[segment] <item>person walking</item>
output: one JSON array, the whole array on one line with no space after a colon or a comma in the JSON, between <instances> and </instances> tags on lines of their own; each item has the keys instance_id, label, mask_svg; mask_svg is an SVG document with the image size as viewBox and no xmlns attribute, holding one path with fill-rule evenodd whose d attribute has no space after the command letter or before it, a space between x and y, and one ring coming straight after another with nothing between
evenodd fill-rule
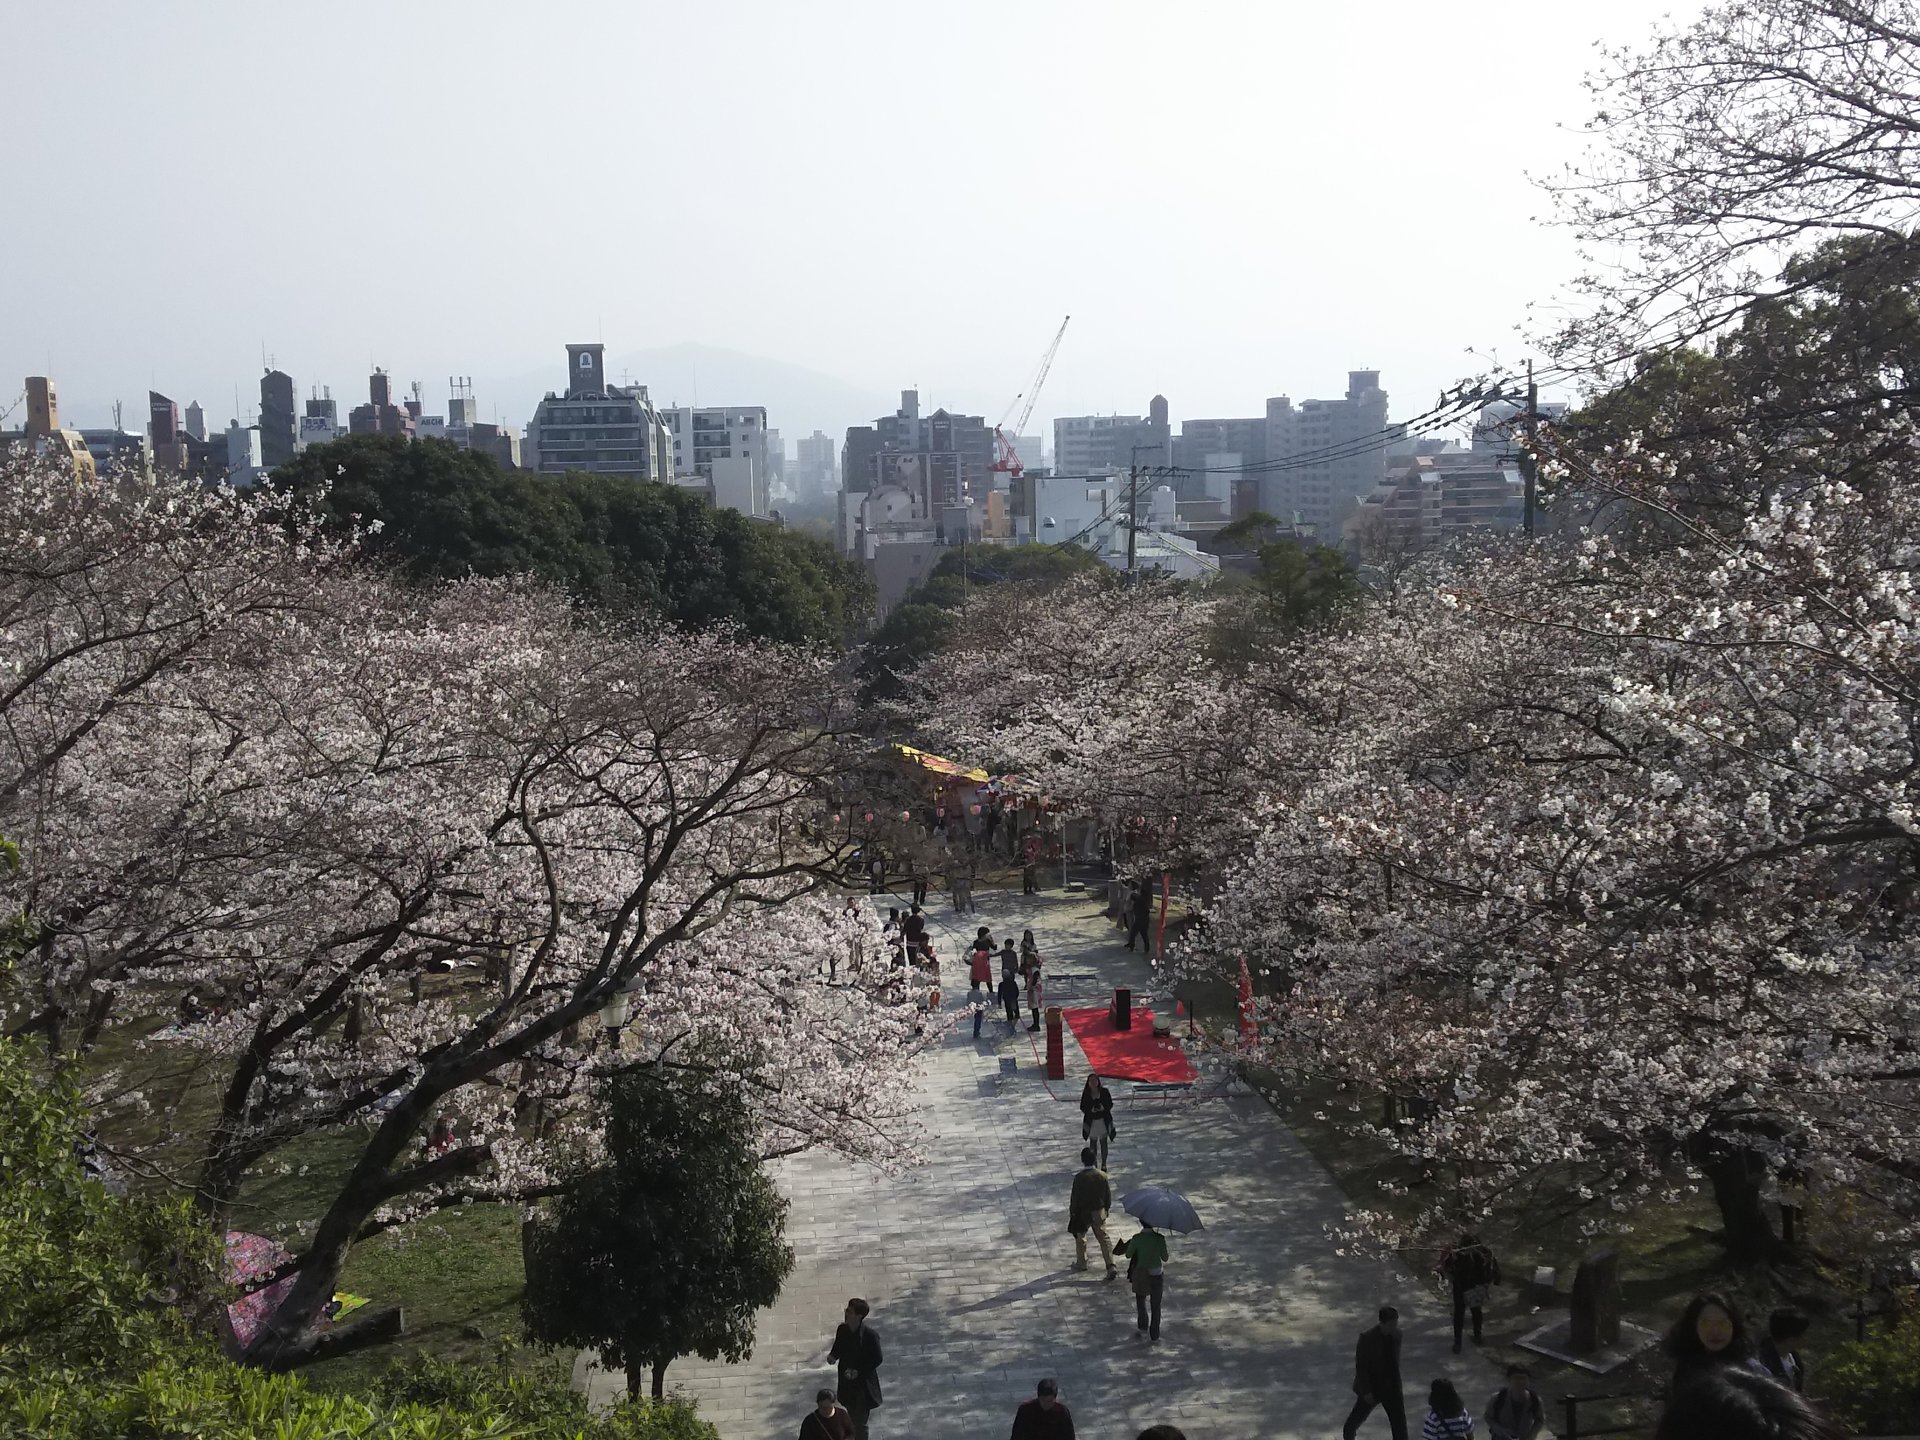
<instances>
[{"instance_id":1,"label":"person walking","mask_svg":"<svg viewBox=\"0 0 1920 1440\"><path fill-rule=\"evenodd\" d=\"M1435 1379L1430 1386L1429 1407L1423 1426L1423 1440L1473 1440L1473 1418L1466 1409L1453 1383L1444 1377Z\"/></svg>"},{"instance_id":2,"label":"person walking","mask_svg":"<svg viewBox=\"0 0 1920 1440\"><path fill-rule=\"evenodd\" d=\"M1115 1253L1124 1253L1129 1259L1128 1279L1136 1299L1137 1330L1148 1335L1150 1343L1157 1343L1160 1337L1161 1317L1164 1288L1164 1268L1170 1252L1166 1238L1143 1220L1140 1231L1115 1247Z\"/></svg>"},{"instance_id":3,"label":"person walking","mask_svg":"<svg viewBox=\"0 0 1920 1440\"><path fill-rule=\"evenodd\" d=\"M869 1419L871 1411L882 1403L882 1392L877 1372L884 1359L879 1335L866 1323L871 1309L866 1300L856 1297L848 1300L828 1358L837 1364L837 1399L845 1406L851 1421L854 1440L869 1440Z\"/></svg>"},{"instance_id":4,"label":"person walking","mask_svg":"<svg viewBox=\"0 0 1920 1440\"><path fill-rule=\"evenodd\" d=\"M817 1391L815 1408L803 1419L798 1440L854 1440L854 1427L849 1413L837 1403L834 1390L824 1388Z\"/></svg>"},{"instance_id":5,"label":"person walking","mask_svg":"<svg viewBox=\"0 0 1920 1440\"><path fill-rule=\"evenodd\" d=\"M1005 1013L1006 1020L1011 1030L1018 1028L1021 992L1018 980L1012 972L1003 973L998 988L998 997Z\"/></svg>"},{"instance_id":6,"label":"person walking","mask_svg":"<svg viewBox=\"0 0 1920 1440\"><path fill-rule=\"evenodd\" d=\"M972 982L969 994L969 1002L973 1015L973 1035L976 1039L980 1038L984 1016L990 1004L990 997L985 983L975 977Z\"/></svg>"},{"instance_id":7,"label":"person walking","mask_svg":"<svg viewBox=\"0 0 1920 1440\"><path fill-rule=\"evenodd\" d=\"M1081 1093L1079 1103L1083 1118L1083 1140L1092 1149L1097 1151L1100 1165L1104 1170L1108 1163L1110 1141L1117 1133L1113 1119L1113 1096L1096 1073L1089 1073Z\"/></svg>"},{"instance_id":8,"label":"person walking","mask_svg":"<svg viewBox=\"0 0 1920 1440\"><path fill-rule=\"evenodd\" d=\"M1037 1032L1040 1028L1040 1012L1043 1004L1042 963L1032 930L1024 930L1021 948L1021 968L1027 1001L1032 1017L1032 1022L1028 1027L1031 1032Z\"/></svg>"},{"instance_id":9,"label":"person walking","mask_svg":"<svg viewBox=\"0 0 1920 1440\"><path fill-rule=\"evenodd\" d=\"M1074 1175L1070 1195L1068 1231L1075 1241L1076 1255L1073 1267L1077 1272L1088 1269L1086 1235L1090 1230L1094 1235L1104 1262L1107 1281L1115 1279L1118 1273L1114 1260L1114 1248L1105 1227L1112 1200L1110 1181L1104 1170L1096 1166L1094 1151L1087 1147L1081 1153L1082 1169Z\"/></svg>"},{"instance_id":10,"label":"person walking","mask_svg":"<svg viewBox=\"0 0 1920 1440\"><path fill-rule=\"evenodd\" d=\"M1544 1425L1544 1405L1531 1383L1530 1374L1524 1366L1514 1365L1507 1368L1507 1383L1490 1398L1485 1413L1491 1440L1535 1440Z\"/></svg>"},{"instance_id":11,"label":"person walking","mask_svg":"<svg viewBox=\"0 0 1920 1440\"><path fill-rule=\"evenodd\" d=\"M1037 878L1038 866L1039 841L1037 836L1029 836L1022 845L1022 873L1023 895L1034 895L1039 893Z\"/></svg>"},{"instance_id":12,"label":"person walking","mask_svg":"<svg viewBox=\"0 0 1920 1440\"><path fill-rule=\"evenodd\" d=\"M1136 882L1131 901L1131 917L1127 937L1127 950L1132 951L1134 947L1134 940L1137 935L1143 950L1151 953L1149 930L1152 911L1152 896L1147 882L1143 879Z\"/></svg>"},{"instance_id":13,"label":"person walking","mask_svg":"<svg viewBox=\"0 0 1920 1440\"><path fill-rule=\"evenodd\" d=\"M870 883L870 893L876 896L885 892L886 864L883 855L876 846L869 861L868 868Z\"/></svg>"},{"instance_id":14,"label":"person walking","mask_svg":"<svg viewBox=\"0 0 1920 1440\"><path fill-rule=\"evenodd\" d=\"M1021 969L1020 956L1013 939L1010 934L1003 942L999 955L1002 977L1018 979Z\"/></svg>"},{"instance_id":15,"label":"person walking","mask_svg":"<svg viewBox=\"0 0 1920 1440\"><path fill-rule=\"evenodd\" d=\"M1483 1310L1490 1297L1490 1288L1500 1280L1500 1267L1491 1250L1472 1232L1463 1232L1457 1245L1442 1255L1439 1272L1448 1279L1452 1293L1453 1353L1460 1354L1466 1318L1471 1313L1473 1342L1477 1345L1483 1343Z\"/></svg>"},{"instance_id":16,"label":"person walking","mask_svg":"<svg viewBox=\"0 0 1920 1440\"><path fill-rule=\"evenodd\" d=\"M929 881L929 876L926 868L916 856L910 856L907 862L907 871L912 893L912 904L916 911L926 903Z\"/></svg>"},{"instance_id":17,"label":"person walking","mask_svg":"<svg viewBox=\"0 0 1920 1440\"><path fill-rule=\"evenodd\" d=\"M969 984L976 983L990 988L994 983L991 941L982 928L981 936L977 937L969 954Z\"/></svg>"},{"instance_id":18,"label":"person walking","mask_svg":"<svg viewBox=\"0 0 1920 1440\"><path fill-rule=\"evenodd\" d=\"M1058 1383L1049 1377L1039 1380L1036 1389L1036 1397L1022 1403L1017 1409L1012 1428L1010 1440L1074 1440L1074 1427L1068 1408L1058 1400Z\"/></svg>"},{"instance_id":19,"label":"person walking","mask_svg":"<svg viewBox=\"0 0 1920 1440\"><path fill-rule=\"evenodd\" d=\"M1401 1341L1398 1312L1394 1307L1386 1306L1378 1311L1377 1324L1360 1334L1356 1349L1353 1388L1355 1403L1343 1426L1343 1440L1354 1440L1360 1426L1376 1406L1385 1410L1394 1440L1408 1440L1400 1368Z\"/></svg>"},{"instance_id":20,"label":"person walking","mask_svg":"<svg viewBox=\"0 0 1920 1440\"><path fill-rule=\"evenodd\" d=\"M1805 1370L1797 1351L1797 1343L1809 1327L1808 1317L1793 1309L1776 1309L1768 1317L1768 1334L1759 1341L1752 1364L1756 1371L1767 1375L1796 1392L1803 1392L1805 1388Z\"/></svg>"}]
</instances>

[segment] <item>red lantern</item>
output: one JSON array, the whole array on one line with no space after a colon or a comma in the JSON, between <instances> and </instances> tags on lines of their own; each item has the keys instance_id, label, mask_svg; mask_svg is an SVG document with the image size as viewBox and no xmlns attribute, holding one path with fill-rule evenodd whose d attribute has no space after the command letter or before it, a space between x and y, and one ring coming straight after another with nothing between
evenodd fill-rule
<instances>
[{"instance_id":1,"label":"red lantern","mask_svg":"<svg viewBox=\"0 0 1920 1440\"><path fill-rule=\"evenodd\" d=\"M842 823L843 817L840 813L835 813L831 818L833 824L837 825Z\"/></svg>"},{"instance_id":2,"label":"red lantern","mask_svg":"<svg viewBox=\"0 0 1920 1440\"><path fill-rule=\"evenodd\" d=\"M874 818L874 813L870 811L864 813L863 820L867 823L871 823Z\"/></svg>"}]
</instances>

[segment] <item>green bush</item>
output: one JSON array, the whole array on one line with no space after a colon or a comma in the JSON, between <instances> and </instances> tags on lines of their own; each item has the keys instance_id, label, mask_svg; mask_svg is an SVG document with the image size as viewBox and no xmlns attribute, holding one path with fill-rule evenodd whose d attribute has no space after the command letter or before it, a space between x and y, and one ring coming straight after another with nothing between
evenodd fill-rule
<instances>
[{"instance_id":1,"label":"green bush","mask_svg":"<svg viewBox=\"0 0 1920 1440\"><path fill-rule=\"evenodd\" d=\"M534 1378L422 1359L389 1370L366 1395L318 1393L297 1376L270 1374L216 1359L175 1356L132 1378L49 1369L0 1373L0 1435L30 1435L42 1440L251 1440L270 1435L276 1440L719 1440L716 1432L685 1399L620 1405L597 1419L558 1376Z\"/></svg>"},{"instance_id":2,"label":"green bush","mask_svg":"<svg viewBox=\"0 0 1920 1440\"><path fill-rule=\"evenodd\" d=\"M1920 1309L1909 1309L1894 1325L1869 1331L1864 1341L1851 1342L1839 1348L1817 1374L1817 1387L1856 1434L1912 1434L1920 1430Z\"/></svg>"}]
</instances>

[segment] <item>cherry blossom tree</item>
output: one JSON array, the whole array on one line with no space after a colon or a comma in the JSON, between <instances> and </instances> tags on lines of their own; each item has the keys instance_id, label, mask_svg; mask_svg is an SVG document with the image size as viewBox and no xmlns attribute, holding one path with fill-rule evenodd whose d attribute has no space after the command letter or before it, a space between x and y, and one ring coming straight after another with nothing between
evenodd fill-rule
<instances>
[{"instance_id":1,"label":"cherry blossom tree","mask_svg":"<svg viewBox=\"0 0 1920 1440\"><path fill-rule=\"evenodd\" d=\"M1718 331L1759 297L1795 293L1854 262L1851 252L1829 251L1829 265L1782 275L1782 262L1824 239L1867 235L1906 244L1920 218L1920 16L1911 0L1718 0L1688 25L1665 25L1647 46L1612 49L1588 84L1596 101L1593 154L1545 186L1588 247L1593 267L1580 286L1591 304L1560 338L1565 352L1610 369L1648 348Z\"/></svg>"},{"instance_id":2,"label":"cherry blossom tree","mask_svg":"<svg viewBox=\"0 0 1920 1440\"><path fill-rule=\"evenodd\" d=\"M35 926L10 994L10 1029L42 1035L56 1063L81 1065L107 1028L136 1037L134 1060L93 1074L102 1104L157 1107L172 1126L160 1152L120 1157L179 1180L217 1223L229 1218L250 1175L294 1160L310 1136L354 1136L351 1164L316 1194L314 1224L293 1245L292 1282L252 1350L259 1359L301 1354L352 1243L449 1203L537 1195L553 1183L557 1160L595 1154L598 1074L625 1064L725 1066L751 1100L766 1155L823 1145L881 1163L906 1159L911 1008L895 998L879 965L825 982L827 949L848 950L866 926L820 892L840 860L822 812L858 746L859 711L830 660L770 645L595 624L547 592L503 581L407 591L354 567L350 548L323 544L271 503L134 480L84 490L17 461L0 468L0 655L7 657L0 823L22 852L9 890ZM631 1017L616 1049L594 1017Z\"/></svg>"}]
</instances>

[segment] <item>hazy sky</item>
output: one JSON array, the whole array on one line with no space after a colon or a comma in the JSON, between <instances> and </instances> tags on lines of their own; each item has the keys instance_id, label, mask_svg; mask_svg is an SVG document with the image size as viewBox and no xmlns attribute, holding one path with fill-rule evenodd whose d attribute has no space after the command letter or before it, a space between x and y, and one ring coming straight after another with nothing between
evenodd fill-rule
<instances>
[{"instance_id":1,"label":"hazy sky","mask_svg":"<svg viewBox=\"0 0 1920 1440\"><path fill-rule=\"evenodd\" d=\"M0 0L7 55L0 105L8 195L0 222L0 411L28 373L52 372L75 423L102 423L116 395L138 416L149 384L224 418L255 394L262 345L298 380L359 400L370 361L428 383L429 410L441 410L448 373L488 381L558 364L566 341L603 338L614 353L693 341L799 364L882 393L917 383L929 399L1011 400L1065 313L1074 316L1039 414L1140 410L1160 390L1177 417L1257 413L1266 395L1338 395L1348 368L1380 368L1399 417L1427 407L1440 386L1478 367L1469 347L1518 360L1527 301L1554 302L1573 266L1569 237L1536 221L1548 203L1525 179L1577 154L1593 41L1639 42L1672 3L1575 5L1445 0L1058 3L1054 0L706 0L659 3L181 0L64 4ZM771 414L789 437L824 420ZM755 403L761 396L703 394L706 403Z\"/></svg>"}]
</instances>

